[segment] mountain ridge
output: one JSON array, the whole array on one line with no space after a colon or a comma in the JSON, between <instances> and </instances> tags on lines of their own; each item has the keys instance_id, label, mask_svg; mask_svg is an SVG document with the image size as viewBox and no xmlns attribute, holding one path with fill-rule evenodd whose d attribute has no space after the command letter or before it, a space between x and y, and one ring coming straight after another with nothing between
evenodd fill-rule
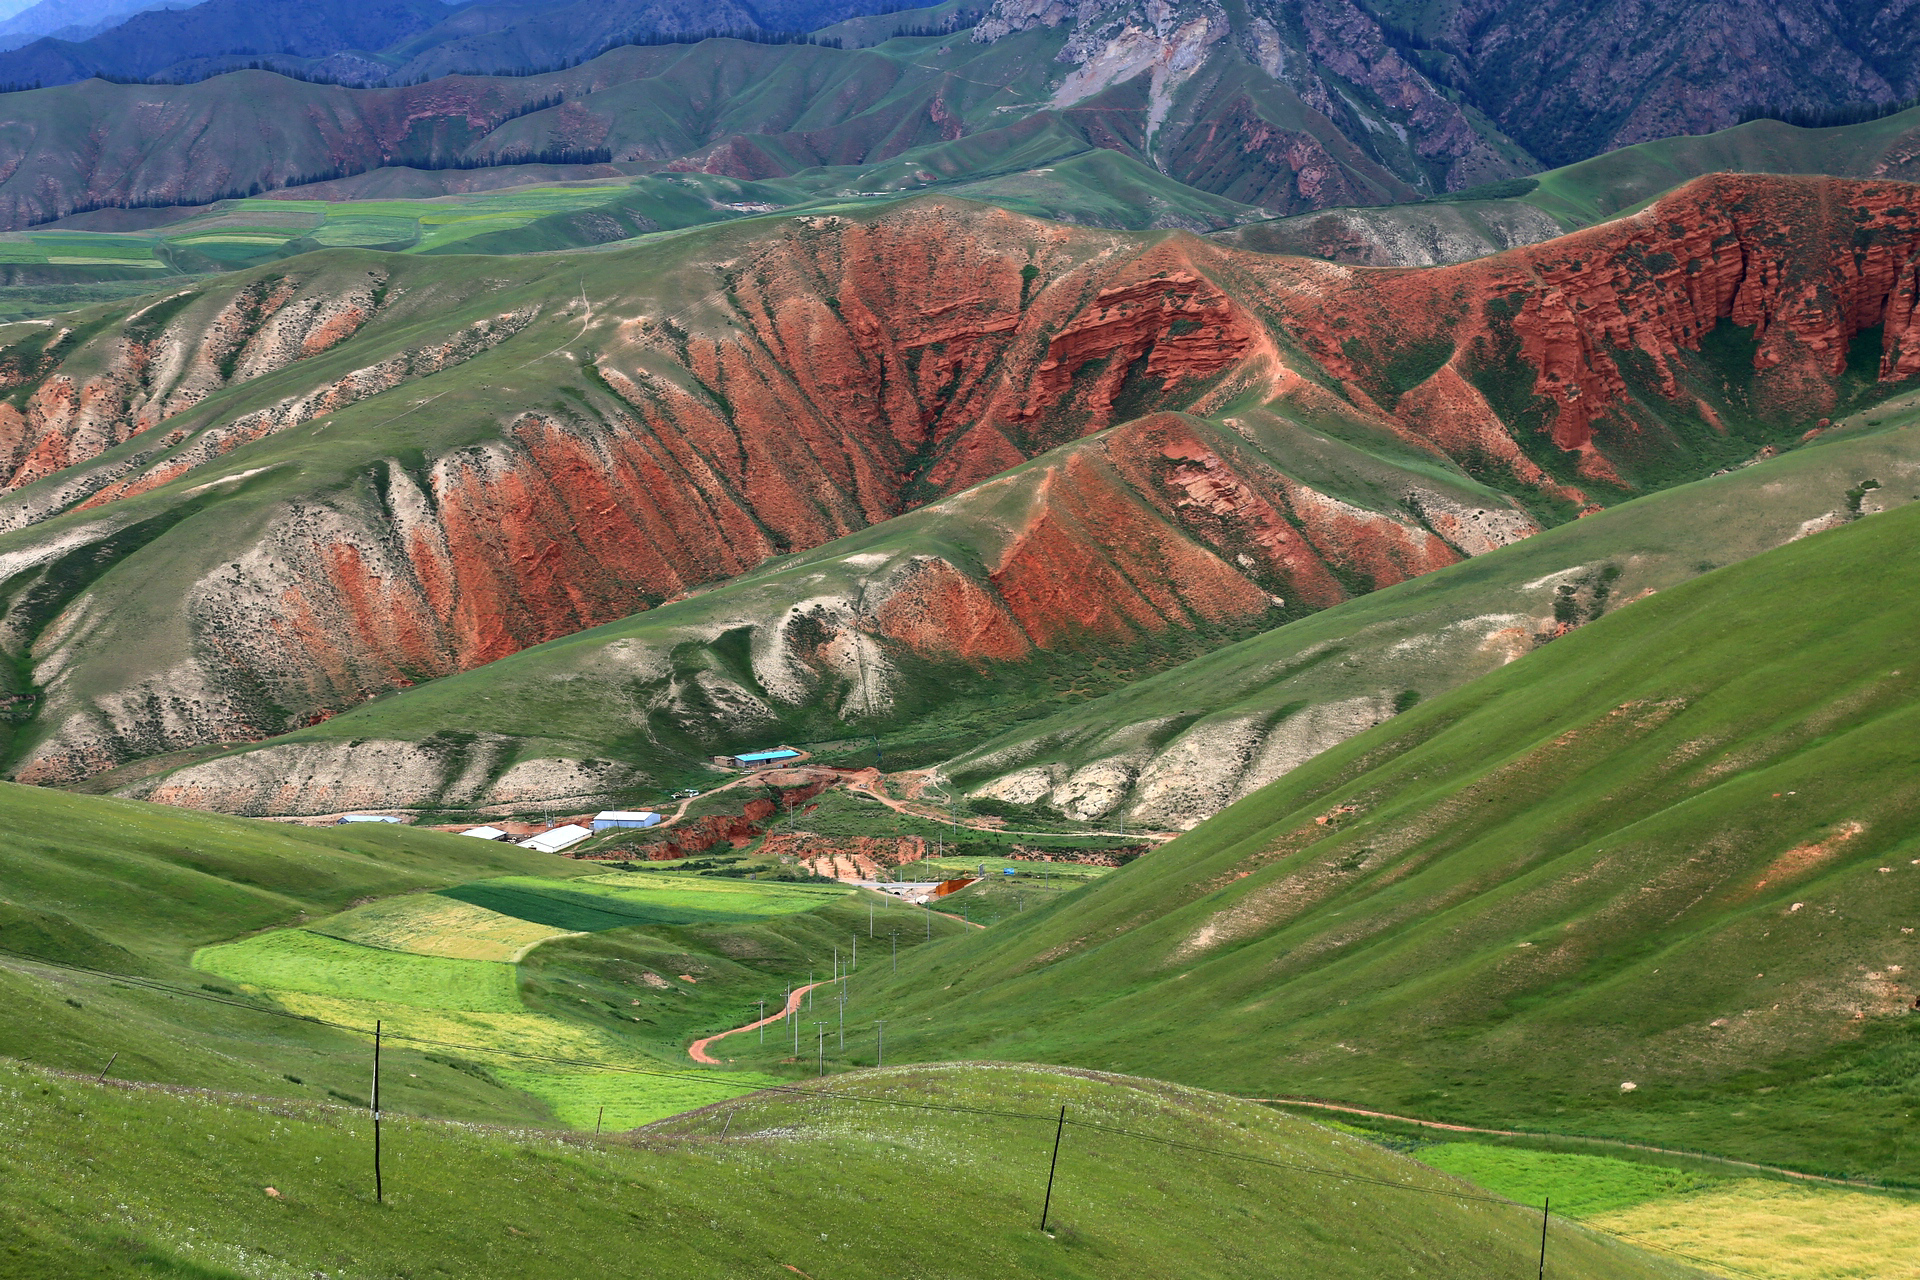
<instances>
[{"instance_id":1,"label":"mountain ridge","mask_svg":"<svg viewBox=\"0 0 1920 1280\"><path fill-rule=\"evenodd\" d=\"M57 365L24 365L13 397L22 453L125 438L98 458L26 485L7 498L11 628L47 693L15 747L20 777L73 780L146 754L283 731L376 694L650 607L772 556L820 544L1160 407L1208 417L1230 453L1167 439L1133 483L1235 561L1219 580L1259 617L1269 597L1319 605L1794 441L1840 408L1878 401L1909 382L1920 355L1906 305L1920 234L1908 187L1826 179L1705 178L1639 215L1488 260L1432 270L1358 269L1227 251L1176 233L1142 237L1062 228L946 201L685 233L660 248L597 256L595 291L564 260L317 255L336 275L310 289L273 267L182 299L135 352L112 312L57 344ZM1287 441L1278 477L1257 481L1229 458L1234 439ZM128 435L149 395L174 395L160 373L205 396L159 426ZM131 663L109 637L123 615L142 617L154 656ZM352 330L321 318L381 292L402 304ZM722 540L685 537L712 522L752 554L714 564ZM1340 479L1343 458L1369 458L1383 480ZM320 354L294 360L307 333L344 336ZM422 379L443 379L428 399L385 400ZM14 359L41 360L53 333L40 328ZM200 568L157 573L172 547ZM847 657L873 643L842 621ZM230 336L211 318L249 318ZM614 286L631 269L657 283Z\"/></svg>"}]
</instances>

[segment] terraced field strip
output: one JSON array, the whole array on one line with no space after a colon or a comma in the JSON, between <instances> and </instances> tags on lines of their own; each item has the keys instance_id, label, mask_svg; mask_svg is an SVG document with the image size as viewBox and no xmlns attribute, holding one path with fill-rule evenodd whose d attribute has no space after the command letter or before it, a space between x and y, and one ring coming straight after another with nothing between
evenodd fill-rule
<instances>
[{"instance_id":1,"label":"terraced field strip","mask_svg":"<svg viewBox=\"0 0 1920 1280\"><path fill-rule=\"evenodd\" d=\"M438 894L422 893L376 902L306 926L307 931L362 945L422 955L475 960L517 962L541 942L578 933L522 919Z\"/></svg>"},{"instance_id":2,"label":"terraced field strip","mask_svg":"<svg viewBox=\"0 0 1920 1280\"><path fill-rule=\"evenodd\" d=\"M511 964L414 955L347 942L297 928L263 933L242 941L203 948L193 959L197 968L265 990L347 998L429 1009L456 1009L480 1012L512 1012L521 1008Z\"/></svg>"},{"instance_id":3,"label":"terraced field strip","mask_svg":"<svg viewBox=\"0 0 1920 1280\"><path fill-rule=\"evenodd\" d=\"M744 924L775 916L809 911L852 890L824 887L717 881L711 879L617 873L562 881L527 877L503 877L439 891L441 895L512 917L565 930L591 932L636 925Z\"/></svg>"},{"instance_id":4,"label":"terraced field strip","mask_svg":"<svg viewBox=\"0 0 1920 1280\"><path fill-rule=\"evenodd\" d=\"M1397 1122L1445 1132L1581 1143L1709 1162L1828 1186L1880 1190L1879 1185L1868 1181L1836 1178L1693 1151L1665 1148L1623 1140L1542 1132L1486 1128L1417 1118L1327 1101L1294 1097L1243 1098L1251 1102L1311 1108Z\"/></svg>"}]
</instances>

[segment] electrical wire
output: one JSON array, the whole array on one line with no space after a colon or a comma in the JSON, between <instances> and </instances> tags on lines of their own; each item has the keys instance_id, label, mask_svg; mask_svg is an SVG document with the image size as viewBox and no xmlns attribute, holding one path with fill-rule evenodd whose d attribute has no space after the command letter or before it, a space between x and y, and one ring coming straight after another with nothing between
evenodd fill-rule
<instances>
[{"instance_id":1,"label":"electrical wire","mask_svg":"<svg viewBox=\"0 0 1920 1280\"><path fill-rule=\"evenodd\" d=\"M1510 1198L1421 1186L1218 1148L1069 1116L1063 1124L1201 1155L1253 1164L1300 1174L1463 1201L1532 1209ZM372 1029L223 997L218 993L176 986L156 980L68 963L0 947L0 956L152 990L316 1026L370 1036ZM803 1085L771 1085L755 1092L1054 1125L1060 1118L1052 1114L911 1100ZM425 1048L511 1057L540 1063L711 1084L714 1075L647 1068L387 1032L383 1038ZM1697 1264L1764 1280L1758 1273L1660 1244L1635 1231L1611 1230L1605 1233Z\"/></svg>"}]
</instances>

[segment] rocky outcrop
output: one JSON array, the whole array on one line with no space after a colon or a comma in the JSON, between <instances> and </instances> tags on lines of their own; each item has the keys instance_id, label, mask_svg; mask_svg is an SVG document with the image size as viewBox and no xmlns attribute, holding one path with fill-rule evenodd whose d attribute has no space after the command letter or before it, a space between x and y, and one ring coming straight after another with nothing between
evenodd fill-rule
<instances>
[{"instance_id":1,"label":"rocky outcrop","mask_svg":"<svg viewBox=\"0 0 1920 1280\"><path fill-rule=\"evenodd\" d=\"M1681 134L1703 134L1735 125L1752 108L1818 113L1865 103L1884 105L1911 100L1920 89L1914 57L1912 11L1902 0L1889 0L1853 7L1831 7L1803 0L1768 3L1734 0L1705 10L1678 0L1604 0L1600 3L1517 5L1494 0L1464 0L1432 12L1422 42L1454 67L1471 100L1546 164L1562 164L1633 143Z\"/></svg>"},{"instance_id":2,"label":"rocky outcrop","mask_svg":"<svg viewBox=\"0 0 1920 1280\"><path fill-rule=\"evenodd\" d=\"M249 381L331 349L352 336L373 313L381 277L372 272L355 282L304 279L297 275L270 275L229 291L186 290L129 314L109 331L84 338L68 330L34 338L10 353L14 396L0 407L0 492L21 487L83 462L193 407L217 390Z\"/></svg>"},{"instance_id":3,"label":"rocky outcrop","mask_svg":"<svg viewBox=\"0 0 1920 1280\"><path fill-rule=\"evenodd\" d=\"M1452 264L1551 239L1572 229L1536 206L1514 199L1463 203L1431 202L1375 208L1339 209L1250 224L1211 235L1220 243L1266 253L1314 257L1356 266L1434 266Z\"/></svg>"}]
</instances>

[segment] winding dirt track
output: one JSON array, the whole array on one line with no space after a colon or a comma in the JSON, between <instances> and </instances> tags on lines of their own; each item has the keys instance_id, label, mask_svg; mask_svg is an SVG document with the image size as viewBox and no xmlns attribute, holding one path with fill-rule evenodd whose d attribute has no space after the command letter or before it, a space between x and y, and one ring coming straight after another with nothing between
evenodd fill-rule
<instances>
[{"instance_id":1,"label":"winding dirt track","mask_svg":"<svg viewBox=\"0 0 1920 1280\"><path fill-rule=\"evenodd\" d=\"M1786 1168L1693 1151L1667 1148L1621 1140L1544 1132L1486 1128L1423 1119L1320 1100L1296 1097L1242 1098L1246 1101L1311 1108L1399 1122L1442 1131L1576 1142L1682 1157L1753 1170L1804 1181L1842 1187L1883 1189L1880 1184L1868 1181L1837 1178L1802 1172Z\"/></svg>"},{"instance_id":2,"label":"winding dirt track","mask_svg":"<svg viewBox=\"0 0 1920 1280\"><path fill-rule=\"evenodd\" d=\"M695 1062L705 1065L721 1065L719 1061L707 1052L707 1046L721 1039L780 1021L796 1011L807 992L817 987L830 985L832 980L824 980L796 988L790 996L784 1009L775 1014L738 1027L696 1040L689 1047L689 1054Z\"/></svg>"}]
</instances>

